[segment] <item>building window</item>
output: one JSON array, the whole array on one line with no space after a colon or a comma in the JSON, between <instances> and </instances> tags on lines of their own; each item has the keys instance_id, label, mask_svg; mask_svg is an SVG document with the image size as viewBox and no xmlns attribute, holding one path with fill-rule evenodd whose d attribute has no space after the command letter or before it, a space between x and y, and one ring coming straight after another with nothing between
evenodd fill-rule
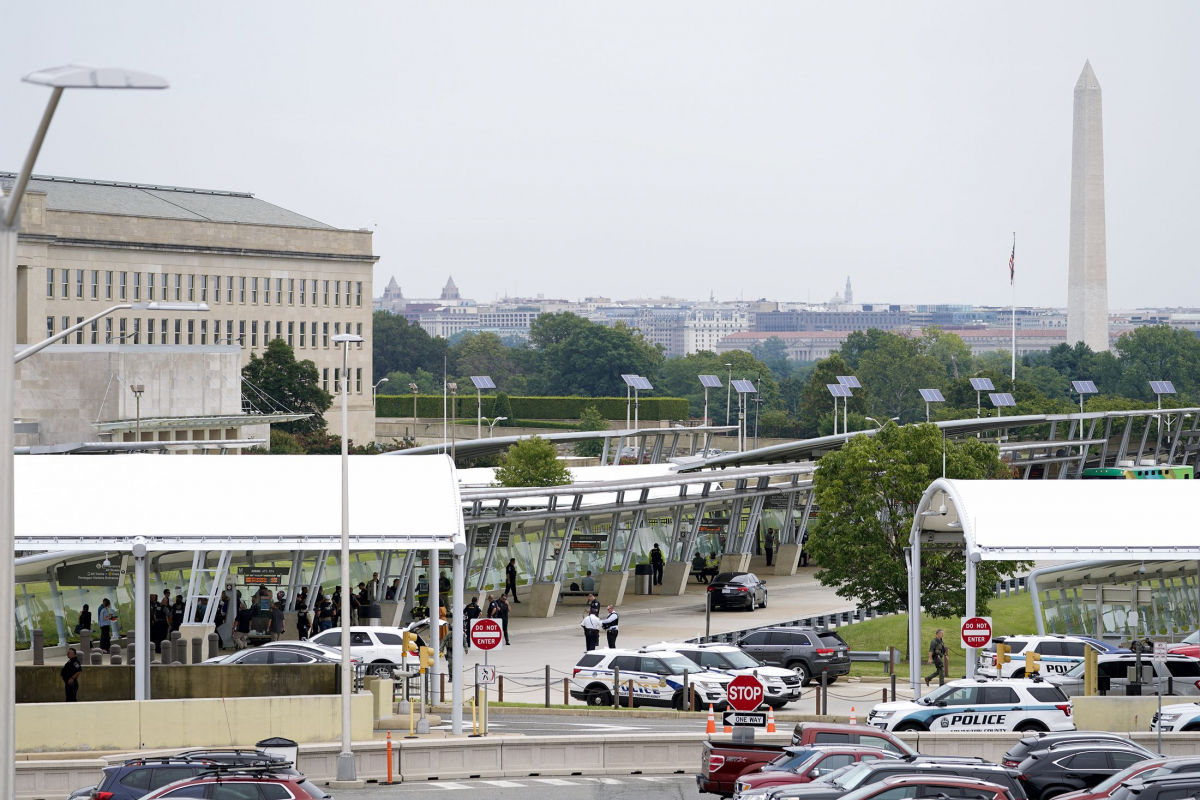
<instances>
[{"instance_id":1,"label":"building window","mask_svg":"<svg viewBox=\"0 0 1200 800\"><path fill-rule=\"evenodd\" d=\"M214 303L220 303L221 299L220 295L221 293L221 280L219 275L212 275L212 299Z\"/></svg>"},{"instance_id":2,"label":"building window","mask_svg":"<svg viewBox=\"0 0 1200 800\"><path fill-rule=\"evenodd\" d=\"M187 345L194 345L194 320L190 318L187 321Z\"/></svg>"},{"instance_id":3,"label":"building window","mask_svg":"<svg viewBox=\"0 0 1200 800\"><path fill-rule=\"evenodd\" d=\"M226 344L233 344L233 320L226 320Z\"/></svg>"},{"instance_id":4,"label":"building window","mask_svg":"<svg viewBox=\"0 0 1200 800\"><path fill-rule=\"evenodd\" d=\"M142 278L142 272L134 272L133 275L134 280L133 285L133 300L137 301L141 300Z\"/></svg>"},{"instance_id":5,"label":"building window","mask_svg":"<svg viewBox=\"0 0 1200 800\"><path fill-rule=\"evenodd\" d=\"M207 320L202 319L200 325L200 341L201 345L207 345L208 329L208 325Z\"/></svg>"},{"instance_id":6,"label":"building window","mask_svg":"<svg viewBox=\"0 0 1200 800\"><path fill-rule=\"evenodd\" d=\"M330 281L324 279L322 289L322 297L323 301L322 305L327 307L330 305L329 298Z\"/></svg>"},{"instance_id":7,"label":"building window","mask_svg":"<svg viewBox=\"0 0 1200 800\"><path fill-rule=\"evenodd\" d=\"M119 319L119 334L118 343L123 344L125 343L127 336L127 320L124 316Z\"/></svg>"},{"instance_id":8,"label":"building window","mask_svg":"<svg viewBox=\"0 0 1200 800\"><path fill-rule=\"evenodd\" d=\"M76 292L76 299L84 299L84 270L80 269L75 270ZM67 295L64 291L64 297ZM64 277L66 273L64 270Z\"/></svg>"},{"instance_id":9,"label":"building window","mask_svg":"<svg viewBox=\"0 0 1200 800\"><path fill-rule=\"evenodd\" d=\"M239 302L243 304L246 302L246 285L247 279L242 275L239 279Z\"/></svg>"},{"instance_id":10,"label":"building window","mask_svg":"<svg viewBox=\"0 0 1200 800\"><path fill-rule=\"evenodd\" d=\"M294 324L291 320L287 324L287 343L289 347L293 347L294 345L293 337L294 333Z\"/></svg>"},{"instance_id":11,"label":"building window","mask_svg":"<svg viewBox=\"0 0 1200 800\"><path fill-rule=\"evenodd\" d=\"M152 272L147 274L147 299L153 302L156 298L156 274Z\"/></svg>"},{"instance_id":12,"label":"building window","mask_svg":"<svg viewBox=\"0 0 1200 800\"><path fill-rule=\"evenodd\" d=\"M334 306L340 306L341 284L342 283L340 280L335 282L334 293Z\"/></svg>"},{"instance_id":13,"label":"building window","mask_svg":"<svg viewBox=\"0 0 1200 800\"><path fill-rule=\"evenodd\" d=\"M140 325L141 321L140 318L133 318L133 329L132 338L133 344L140 344Z\"/></svg>"},{"instance_id":14,"label":"building window","mask_svg":"<svg viewBox=\"0 0 1200 800\"><path fill-rule=\"evenodd\" d=\"M317 306L317 295L318 283L317 279L312 279L311 282L311 303L310 303L313 307Z\"/></svg>"},{"instance_id":15,"label":"building window","mask_svg":"<svg viewBox=\"0 0 1200 800\"><path fill-rule=\"evenodd\" d=\"M54 334L54 316L46 316L46 338L51 338Z\"/></svg>"},{"instance_id":16,"label":"building window","mask_svg":"<svg viewBox=\"0 0 1200 800\"><path fill-rule=\"evenodd\" d=\"M345 298L344 303L346 307L351 307L351 291L352 285L350 281L345 281Z\"/></svg>"},{"instance_id":17,"label":"building window","mask_svg":"<svg viewBox=\"0 0 1200 800\"><path fill-rule=\"evenodd\" d=\"M147 321L147 343L151 345L155 344L155 322L154 318L149 318Z\"/></svg>"},{"instance_id":18,"label":"building window","mask_svg":"<svg viewBox=\"0 0 1200 800\"><path fill-rule=\"evenodd\" d=\"M276 301L275 301L277 305L282 304L283 282L283 278L276 278Z\"/></svg>"},{"instance_id":19,"label":"building window","mask_svg":"<svg viewBox=\"0 0 1200 800\"><path fill-rule=\"evenodd\" d=\"M187 284L188 302L195 302L195 274L189 274L187 280Z\"/></svg>"},{"instance_id":20,"label":"building window","mask_svg":"<svg viewBox=\"0 0 1200 800\"><path fill-rule=\"evenodd\" d=\"M122 271L119 275L119 299L123 300L127 300L127 288L128 272Z\"/></svg>"},{"instance_id":21,"label":"building window","mask_svg":"<svg viewBox=\"0 0 1200 800\"><path fill-rule=\"evenodd\" d=\"M359 280L356 284L355 303L356 307L362 307L362 291L363 283Z\"/></svg>"},{"instance_id":22,"label":"building window","mask_svg":"<svg viewBox=\"0 0 1200 800\"><path fill-rule=\"evenodd\" d=\"M209 278L207 274L201 275L200 292L200 298L201 302L207 302L208 298L208 288Z\"/></svg>"},{"instance_id":23,"label":"building window","mask_svg":"<svg viewBox=\"0 0 1200 800\"><path fill-rule=\"evenodd\" d=\"M54 298L54 268L48 268L47 271L46 298Z\"/></svg>"},{"instance_id":24,"label":"building window","mask_svg":"<svg viewBox=\"0 0 1200 800\"><path fill-rule=\"evenodd\" d=\"M362 335L362 322L356 324L356 333L361 339ZM364 342L360 341L355 344L357 349L361 350Z\"/></svg>"},{"instance_id":25,"label":"building window","mask_svg":"<svg viewBox=\"0 0 1200 800\"><path fill-rule=\"evenodd\" d=\"M251 304L258 304L259 284L259 279L256 277L251 277Z\"/></svg>"},{"instance_id":26,"label":"building window","mask_svg":"<svg viewBox=\"0 0 1200 800\"><path fill-rule=\"evenodd\" d=\"M329 323L325 321L322 325L322 347L327 348L329 347Z\"/></svg>"},{"instance_id":27,"label":"building window","mask_svg":"<svg viewBox=\"0 0 1200 800\"><path fill-rule=\"evenodd\" d=\"M258 324L257 320L251 321L251 332L250 347L257 347L258 343Z\"/></svg>"},{"instance_id":28,"label":"building window","mask_svg":"<svg viewBox=\"0 0 1200 800\"><path fill-rule=\"evenodd\" d=\"M174 344L179 346L182 342L181 331L181 319L174 319Z\"/></svg>"},{"instance_id":29,"label":"building window","mask_svg":"<svg viewBox=\"0 0 1200 800\"><path fill-rule=\"evenodd\" d=\"M282 321L275 321L275 334L274 338L278 339L282 338Z\"/></svg>"},{"instance_id":30,"label":"building window","mask_svg":"<svg viewBox=\"0 0 1200 800\"><path fill-rule=\"evenodd\" d=\"M98 321L93 321L91 324L91 344L96 345L98 342L99 330L98 325Z\"/></svg>"},{"instance_id":31,"label":"building window","mask_svg":"<svg viewBox=\"0 0 1200 800\"><path fill-rule=\"evenodd\" d=\"M306 323L302 321L299 324L299 348L304 348L306 344Z\"/></svg>"},{"instance_id":32,"label":"building window","mask_svg":"<svg viewBox=\"0 0 1200 800\"><path fill-rule=\"evenodd\" d=\"M336 336L340 335L341 331L341 322L334 322L334 335Z\"/></svg>"},{"instance_id":33,"label":"building window","mask_svg":"<svg viewBox=\"0 0 1200 800\"><path fill-rule=\"evenodd\" d=\"M245 347L246 341L246 324L244 320L239 320L238 325L238 333L239 331L238 341L240 346Z\"/></svg>"},{"instance_id":34,"label":"building window","mask_svg":"<svg viewBox=\"0 0 1200 800\"><path fill-rule=\"evenodd\" d=\"M65 299L69 297L69 293L70 269L61 269L61 285L62 289L61 296Z\"/></svg>"},{"instance_id":35,"label":"building window","mask_svg":"<svg viewBox=\"0 0 1200 800\"><path fill-rule=\"evenodd\" d=\"M289 277L288 282L288 305L295 305L295 279Z\"/></svg>"},{"instance_id":36,"label":"building window","mask_svg":"<svg viewBox=\"0 0 1200 800\"><path fill-rule=\"evenodd\" d=\"M113 321L111 317L107 317L105 320L105 344L111 343L113 336Z\"/></svg>"},{"instance_id":37,"label":"building window","mask_svg":"<svg viewBox=\"0 0 1200 800\"><path fill-rule=\"evenodd\" d=\"M226 303L233 303L233 287L234 283L233 276L226 276Z\"/></svg>"},{"instance_id":38,"label":"building window","mask_svg":"<svg viewBox=\"0 0 1200 800\"><path fill-rule=\"evenodd\" d=\"M362 368L360 367L356 369L355 375L356 385L355 393L362 394Z\"/></svg>"},{"instance_id":39,"label":"building window","mask_svg":"<svg viewBox=\"0 0 1200 800\"><path fill-rule=\"evenodd\" d=\"M82 325L84 321L84 317L80 316L76 318L76 324L81 326L76 334L76 344L83 344L84 336L84 329Z\"/></svg>"},{"instance_id":40,"label":"building window","mask_svg":"<svg viewBox=\"0 0 1200 800\"><path fill-rule=\"evenodd\" d=\"M177 302L182 300L182 273L175 273L174 278L174 297Z\"/></svg>"},{"instance_id":41,"label":"building window","mask_svg":"<svg viewBox=\"0 0 1200 800\"><path fill-rule=\"evenodd\" d=\"M329 368L322 368L322 388L327 391L329 387Z\"/></svg>"}]
</instances>

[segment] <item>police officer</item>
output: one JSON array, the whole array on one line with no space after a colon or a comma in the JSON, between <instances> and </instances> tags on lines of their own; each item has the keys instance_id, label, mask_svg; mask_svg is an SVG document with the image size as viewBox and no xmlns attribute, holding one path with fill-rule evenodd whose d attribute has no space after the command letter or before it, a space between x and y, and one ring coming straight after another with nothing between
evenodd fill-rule
<instances>
[{"instance_id":1,"label":"police officer","mask_svg":"<svg viewBox=\"0 0 1200 800\"><path fill-rule=\"evenodd\" d=\"M607 646L615 649L618 633L619 615L613 605L607 605L607 616L601 619L601 626L605 630L607 638Z\"/></svg>"},{"instance_id":2,"label":"police officer","mask_svg":"<svg viewBox=\"0 0 1200 800\"><path fill-rule=\"evenodd\" d=\"M928 686L933 678L938 678L940 686L944 684L946 675L946 661L947 650L944 640L944 629L938 628L929 646L929 663L934 664L934 672L925 678L925 684Z\"/></svg>"}]
</instances>

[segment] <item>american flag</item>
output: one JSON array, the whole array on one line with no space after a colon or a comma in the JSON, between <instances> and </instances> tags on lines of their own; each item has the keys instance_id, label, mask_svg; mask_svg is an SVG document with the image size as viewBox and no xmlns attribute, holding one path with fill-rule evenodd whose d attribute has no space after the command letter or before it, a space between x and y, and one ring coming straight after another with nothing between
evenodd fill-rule
<instances>
[{"instance_id":1,"label":"american flag","mask_svg":"<svg viewBox=\"0 0 1200 800\"><path fill-rule=\"evenodd\" d=\"M1015 276L1015 233L1014 235L1014 240L1009 262L1010 276L1010 285L1013 284Z\"/></svg>"}]
</instances>

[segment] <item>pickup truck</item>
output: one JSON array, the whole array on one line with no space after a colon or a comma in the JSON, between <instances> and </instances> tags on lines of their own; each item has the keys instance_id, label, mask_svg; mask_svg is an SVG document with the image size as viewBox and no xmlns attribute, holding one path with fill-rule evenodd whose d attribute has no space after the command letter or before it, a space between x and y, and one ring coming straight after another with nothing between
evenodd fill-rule
<instances>
[{"instance_id":1,"label":"pickup truck","mask_svg":"<svg viewBox=\"0 0 1200 800\"><path fill-rule=\"evenodd\" d=\"M784 753L784 745L735 743L709 740L703 743L701 768L696 780L700 793L711 793L730 798L734 793L737 779L743 774L759 770L769 762ZM901 756L916 753L913 749L889 732L861 725L815 722L800 722L795 726L790 744L794 746L816 744L859 744L873 746Z\"/></svg>"}]
</instances>

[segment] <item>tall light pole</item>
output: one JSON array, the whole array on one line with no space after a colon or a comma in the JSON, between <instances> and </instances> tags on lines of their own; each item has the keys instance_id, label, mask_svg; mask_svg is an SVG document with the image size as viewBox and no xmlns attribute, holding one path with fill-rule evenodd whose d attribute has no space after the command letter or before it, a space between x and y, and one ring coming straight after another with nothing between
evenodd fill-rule
<instances>
[{"instance_id":1,"label":"tall light pole","mask_svg":"<svg viewBox=\"0 0 1200 800\"><path fill-rule=\"evenodd\" d=\"M727 389L726 420L725 425L729 427L730 421L730 410L732 386L732 363L727 363L724 365L728 368Z\"/></svg>"},{"instance_id":2,"label":"tall light pole","mask_svg":"<svg viewBox=\"0 0 1200 800\"><path fill-rule=\"evenodd\" d=\"M374 411L376 398L376 393L378 388L382 383L389 382L389 377L383 377L374 383L372 387L372 408Z\"/></svg>"},{"instance_id":3,"label":"tall light pole","mask_svg":"<svg viewBox=\"0 0 1200 800\"><path fill-rule=\"evenodd\" d=\"M407 384L413 395L413 442L416 443L417 431L417 410L418 386L415 382Z\"/></svg>"},{"instance_id":4,"label":"tall light pole","mask_svg":"<svg viewBox=\"0 0 1200 800\"><path fill-rule=\"evenodd\" d=\"M33 72L22 78L25 82L50 87L52 91L41 120L11 192L6 198L0 198L0 306L0 353L13 353L16 345L16 284L17 252L21 203L39 153L63 91L68 88L104 88L163 89L168 85L164 79L151 75L110 68L96 69L71 65ZM14 500L13 421L15 372L12 365L5 362L0 370L0 588L0 688L0 787L0 798L15 797L15 767L14 594Z\"/></svg>"},{"instance_id":5,"label":"tall light pole","mask_svg":"<svg viewBox=\"0 0 1200 800\"><path fill-rule=\"evenodd\" d=\"M458 386L456 382L448 382L446 386L450 393L450 408L451 420L450 431L451 451L450 451L452 462L455 460L456 440L455 430L456 424L456 399Z\"/></svg>"},{"instance_id":6,"label":"tall light pole","mask_svg":"<svg viewBox=\"0 0 1200 800\"><path fill-rule=\"evenodd\" d=\"M340 578L342 589L341 618L341 696L342 704L341 749L338 756L336 775L338 781L356 781L355 759L351 749L351 698L353 686L350 639L351 607L349 594L352 590L350 583L349 512L348 448L348 398L349 390L348 369L348 349L350 344L364 342L363 336L345 333L336 335L332 339L335 345L342 344L343 356L341 391L341 533Z\"/></svg>"},{"instance_id":7,"label":"tall light pole","mask_svg":"<svg viewBox=\"0 0 1200 800\"><path fill-rule=\"evenodd\" d=\"M134 384L129 387L135 397L136 411L136 427L135 442L141 442L140 431L140 399L145 389L144 384Z\"/></svg>"},{"instance_id":8,"label":"tall light pole","mask_svg":"<svg viewBox=\"0 0 1200 800\"><path fill-rule=\"evenodd\" d=\"M490 376L469 376L477 391L477 439L482 439L482 407L481 394L483 389L495 389L496 385Z\"/></svg>"}]
</instances>

